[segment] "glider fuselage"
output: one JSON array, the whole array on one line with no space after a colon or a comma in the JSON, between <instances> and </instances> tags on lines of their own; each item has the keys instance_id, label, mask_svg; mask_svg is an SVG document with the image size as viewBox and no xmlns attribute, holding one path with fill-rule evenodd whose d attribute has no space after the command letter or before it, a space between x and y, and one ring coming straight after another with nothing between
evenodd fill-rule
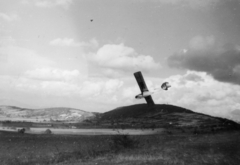
<instances>
[{"instance_id":1,"label":"glider fuselage","mask_svg":"<svg viewBox=\"0 0 240 165\"><path fill-rule=\"evenodd\" d=\"M137 99L141 99L149 96L153 94L154 93L149 91L145 91L141 94L139 94L134 97Z\"/></svg>"}]
</instances>

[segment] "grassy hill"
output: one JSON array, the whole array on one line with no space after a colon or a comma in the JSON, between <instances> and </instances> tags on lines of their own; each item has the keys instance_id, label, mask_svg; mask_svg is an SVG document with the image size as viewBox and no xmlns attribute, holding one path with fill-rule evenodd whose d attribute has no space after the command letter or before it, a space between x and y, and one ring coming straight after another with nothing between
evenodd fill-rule
<instances>
[{"instance_id":1,"label":"grassy hill","mask_svg":"<svg viewBox=\"0 0 240 165\"><path fill-rule=\"evenodd\" d=\"M139 117L144 117L146 114L147 116L151 114L153 115L161 112L162 113L177 113L175 112L182 113L195 113L190 110L183 108L171 105L161 104L157 104L153 106L149 106L146 104L135 104L137 105L133 105L121 107L115 109L107 112L103 114L102 118L104 119L117 118L121 117L123 118L130 117L134 118Z\"/></svg>"},{"instance_id":2,"label":"grassy hill","mask_svg":"<svg viewBox=\"0 0 240 165\"><path fill-rule=\"evenodd\" d=\"M215 117L199 113L197 113L187 109L171 105L159 104L151 106L144 104L133 105L129 106L121 107L108 112L102 114L100 120L102 125L111 127L116 128L120 127L121 128L173 128L182 129L186 128L191 129L196 129L204 131L220 130L229 129L238 129L240 125L235 122L230 120L218 117Z\"/></svg>"}]
</instances>

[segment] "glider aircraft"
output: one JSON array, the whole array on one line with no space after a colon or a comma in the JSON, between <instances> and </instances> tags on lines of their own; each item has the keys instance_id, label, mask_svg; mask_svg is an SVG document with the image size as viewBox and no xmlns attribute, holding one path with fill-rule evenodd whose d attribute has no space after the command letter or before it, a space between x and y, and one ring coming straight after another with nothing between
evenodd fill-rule
<instances>
[{"instance_id":1,"label":"glider aircraft","mask_svg":"<svg viewBox=\"0 0 240 165\"><path fill-rule=\"evenodd\" d=\"M151 96L152 92L149 92L148 88L147 87L141 72L140 71L135 73L134 74L134 75L141 91L141 94L136 95L135 98L138 99L145 98L146 101L148 105L153 105L155 104Z\"/></svg>"},{"instance_id":2,"label":"glider aircraft","mask_svg":"<svg viewBox=\"0 0 240 165\"><path fill-rule=\"evenodd\" d=\"M136 99L140 99L145 98L146 101L148 105L153 105L155 104L151 96L151 95L156 92L154 91L149 91L147 87L141 72L139 71L140 72L135 72L134 75L137 82L141 91L141 94L136 95L135 97ZM164 82L161 86L161 87L163 90L167 90L171 87L169 83L168 82Z\"/></svg>"}]
</instances>

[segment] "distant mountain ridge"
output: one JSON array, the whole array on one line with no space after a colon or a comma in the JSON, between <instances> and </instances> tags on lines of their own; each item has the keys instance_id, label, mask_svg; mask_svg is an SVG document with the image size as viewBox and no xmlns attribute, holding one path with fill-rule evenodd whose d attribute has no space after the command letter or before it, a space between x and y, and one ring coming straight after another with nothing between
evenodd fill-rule
<instances>
[{"instance_id":1,"label":"distant mountain ridge","mask_svg":"<svg viewBox=\"0 0 240 165\"><path fill-rule=\"evenodd\" d=\"M91 112L88 112L78 109L63 107L46 108L40 109L34 109L22 108L14 106L7 106L3 105L5 106L0 106L0 117L3 118L5 118L4 117L9 119L14 118L19 118L19 120L24 120L25 118L32 119L36 119L40 121L43 120L47 120L45 121L51 120L70 121L82 121L95 116L95 114Z\"/></svg>"}]
</instances>

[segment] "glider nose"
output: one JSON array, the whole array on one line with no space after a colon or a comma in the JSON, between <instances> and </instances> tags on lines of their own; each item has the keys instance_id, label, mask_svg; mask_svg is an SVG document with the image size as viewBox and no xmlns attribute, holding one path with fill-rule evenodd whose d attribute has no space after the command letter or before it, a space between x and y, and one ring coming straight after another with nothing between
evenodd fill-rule
<instances>
[{"instance_id":1,"label":"glider nose","mask_svg":"<svg viewBox=\"0 0 240 165\"><path fill-rule=\"evenodd\" d=\"M136 95L135 98L137 99L141 99L142 97L142 95L140 94L138 95Z\"/></svg>"}]
</instances>

